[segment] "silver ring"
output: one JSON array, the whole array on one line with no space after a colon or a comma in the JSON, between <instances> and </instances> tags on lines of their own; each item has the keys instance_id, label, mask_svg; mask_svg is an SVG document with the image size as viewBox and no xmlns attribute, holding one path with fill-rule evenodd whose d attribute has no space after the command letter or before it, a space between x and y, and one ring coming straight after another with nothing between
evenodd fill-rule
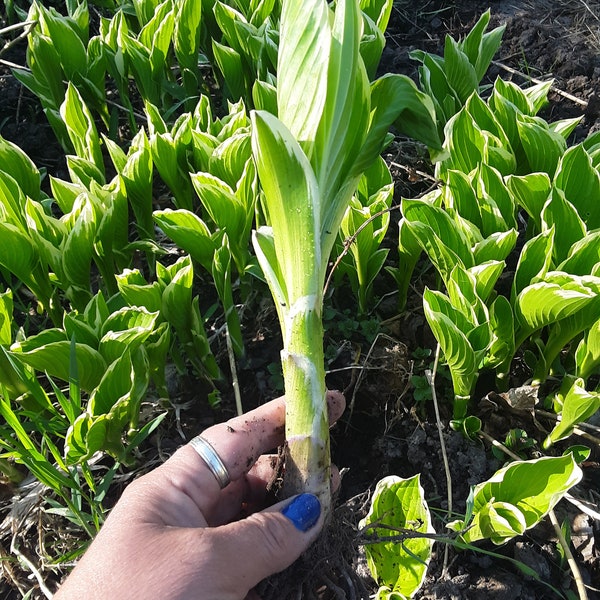
<instances>
[{"instance_id":1,"label":"silver ring","mask_svg":"<svg viewBox=\"0 0 600 600\"><path fill-rule=\"evenodd\" d=\"M221 489L225 488L231 481L229 473L222 460L212 445L205 439L199 435L192 439L189 443L203 460L216 479Z\"/></svg>"}]
</instances>

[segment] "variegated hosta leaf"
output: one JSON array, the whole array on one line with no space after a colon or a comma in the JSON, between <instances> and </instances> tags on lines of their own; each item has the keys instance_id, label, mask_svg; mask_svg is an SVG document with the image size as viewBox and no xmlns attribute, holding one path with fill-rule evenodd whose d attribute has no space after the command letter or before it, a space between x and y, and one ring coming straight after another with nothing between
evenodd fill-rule
<instances>
[{"instance_id":1,"label":"variegated hosta leaf","mask_svg":"<svg viewBox=\"0 0 600 600\"><path fill-rule=\"evenodd\" d=\"M451 373L455 395L463 397L470 396L472 386L477 375L478 368L474 350L467 338L466 332L472 330L472 325L441 293L425 289L423 303L427 320L435 336L439 343ZM460 417L465 415L454 415Z\"/></svg>"},{"instance_id":2,"label":"variegated hosta leaf","mask_svg":"<svg viewBox=\"0 0 600 600\"><path fill-rule=\"evenodd\" d=\"M207 226L201 219L192 212L184 209L176 210L166 209L161 211L154 211L153 217L159 227L181 248L187 252L197 261L209 271L211 270L212 259L215 248L215 243Z\"/></svg>"},{"instance_id":3,"label":"variegated hosta leaf","mask_svg":"<svg viewBox=\"0 0 600 600\"><path fill-rule=\"evenodd\" d=\"M551 323L574 314L592 300L596 295L589 289L573 280L568 284L553 283L545 281L535 283L525 288L518 296L516 300L516 306L520 321L532 332L538 330Z\"/></svg>"},{"instance_id":4,"label":"variegated hosta leaf","mask_svg":"<svg viewBox=\"0 0 600 600\"><path fill-rule=\"evenodd\" d=\"M321 204L320 192L311 166L300 146L282 122L268 113L257 111L252 114L253 127L252 132L253 150L258 172L265 195L266 210L272 230L277 265L264 266L273 273L279 271L286 281L279 281L279 289L286 290L289 302L307 295L320 295L324 276L322 271L320 212ZM259 258L269 258L267 254L262 253Z\"/></svg>"},{"instance_id":5,"label":"variegated hosta leaf","mask_svg":"<svg viewBox=\"0 0 600 600\"><path fill-rule=\"evenodd\" d=\"M462 538L469 543L483 539L489 539L496 544L501 544L537 524L575 484L581 480L582 472L571 454L559 457L545 457L538 459L513 463L495 473L488 481L479 484L473 489L472 520L467 523L456 521L449 524L450 529L462 532Z\"/></svg>"},{"instance_id":6,"label":"variegated hosta leaf","mask_svg":"<svg viewBox=\"0 0 600 600\"><path fill-rule=\"evenodd\" d=\"M410 598L418 591L424 580L431 555L434 540L426 535L435 533L431 521L430 513L418 475L408 479L393 476L389 476L379 481L375 490L369 512L360 525L369 534L383 538L402 536L403 531L412 534L423 533L424 537L412 536L402 541L376 541L365 545L368 565L372 575L379 585L378 599ZM377 528L384 524L386 528Z\"/></svg>"},{"instance_id":7,"label":"variegated hosta leaf","mask_svg":"<svg viewBox=\"0 0 600 600\"><path fill-rule=\"evenodd\" d=\"M318 130L324 112L327 95L331 43L330 10L326 2L319 0L310 0L306 2L284 2L281 23L278 65L278 79L277 88L279 117L302 147L306 155L311 159L315 151ZM307 28L307 14L311 17Z\"/></svg>"},{"instance_id":8,"label":"variegated hosta leaf","mask_svg":"<svg viewBox=\"0 0 600 600\"><path fill-rule=\"evenodd\" d=\"M559 421L544 442L544 447L548 448L553 444L570 436L575 426L585 421L597 412L600 407L600 392L586 392L583 379L577 379L564 397ZM596 346L599 341L596 339ZM600 328L596 328L597 332Z\"/></svg>"},{"instance_id":9,"label":"variegated hosta leaf","mask_svg":"<svg viewBox=\"0 0 600 600\"><path fill-rule=\"evenodd\" d=\"M65 334L61 331L60 340L55 336L51 337L45 336L44 332L12 346L12 353L17 359L41 372L45 372L64 381L69 381L71 373L71 342L65 338ZM96 350L84 344L76 344L76 351L77 369L80 385L83 390L90 391L95 388L106 369L106 362Z\"/></svg>"}]
</instances>

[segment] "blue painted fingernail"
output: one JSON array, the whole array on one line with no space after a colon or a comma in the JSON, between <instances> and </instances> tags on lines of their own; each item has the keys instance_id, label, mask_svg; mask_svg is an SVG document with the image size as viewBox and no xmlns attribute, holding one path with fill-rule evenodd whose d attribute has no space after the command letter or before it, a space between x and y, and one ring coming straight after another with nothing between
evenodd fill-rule
<instances>
[{"instance_id":1,"label":"blue painted fingernail","mask_svg":"<svg viewBox=\"0 0 600 600\"><path fill-rule=\"evenodd\" d=\"M282 510L282 514L292 521L295 527L302 532L306 532L314 526L319 519L321 511L321 506L317 497L313 494L305 493L298 496Z\"/></svg>"}]
</instances>

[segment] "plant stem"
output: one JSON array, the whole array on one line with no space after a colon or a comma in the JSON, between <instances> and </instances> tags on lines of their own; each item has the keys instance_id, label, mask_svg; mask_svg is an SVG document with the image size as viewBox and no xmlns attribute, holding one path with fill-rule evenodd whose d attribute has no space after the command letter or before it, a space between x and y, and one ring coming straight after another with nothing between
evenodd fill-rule
<instances>
[{"instance_id":1,"label":"plant stem","mask_svg":"<svg viewBox=\"0 0 600 600\"><path fill-rule=\"evenodd\" d=\"M588 598L587 592L579 568L571 551L568 543L564 536L554 510L550 510L549 517L561 546L564 552L576 584L580 600L587 600Z\"/></svg>"},{"instance_id":2,"label":"plant stem","mask_svg":"<svg viewBox=\"0 0 600 600\"><path fill-rule=\"evenodd\" d=\"M448 508L447 512L448 520L452 518L453 507L452 480L443 432L436 391L435 388L435 381L440 355L440 344L438 343L436 347L435 359L432 371L426 370L426 376L430 386L433 400L436 418L436 422L439 436L444 465L447 484L447 500ZM445 545L444 558L442 572L443 576L447 575L449 552L449 546Z\"/></svg>"},{"instance_id":3,"label":"plant stem","mask_svg":"<svg viewBox=\"0 0 600 600\"><path fill-rule=\"evenodd\" d=\"M324 366L322 313L322 295L312 295L298 298L291 306L285 317L285 336L282 363L287 401L286 406L286 454L284 492L286 496L306 492L314 493L319 499L324 513L328 514L331 502L330 487L329 428L328 424Z\"/></svg>"}]
</instances>

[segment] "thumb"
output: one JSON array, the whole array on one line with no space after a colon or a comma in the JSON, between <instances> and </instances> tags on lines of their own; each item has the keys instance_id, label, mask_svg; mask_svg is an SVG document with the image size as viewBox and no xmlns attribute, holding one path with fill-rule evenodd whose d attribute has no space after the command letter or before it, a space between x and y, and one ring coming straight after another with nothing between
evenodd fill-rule
<instances>
[{"instance_id":1,"label":"thumb","mask_svg":"<svg viewBox=\"0 0 600 600\"><path fill-rule=\"evenodd\" d=\"M323 517L320 503L316 496L306 493L272 506L265 510L251 515L247 518L212 530L213 535L218 536L218 541L214 540L213 548L224 564L234 564L236 569L236 579L240 587L241 597L265 578L290 566L310 545L317 537L323 525Z\"/></svg>"}]
</instances>

